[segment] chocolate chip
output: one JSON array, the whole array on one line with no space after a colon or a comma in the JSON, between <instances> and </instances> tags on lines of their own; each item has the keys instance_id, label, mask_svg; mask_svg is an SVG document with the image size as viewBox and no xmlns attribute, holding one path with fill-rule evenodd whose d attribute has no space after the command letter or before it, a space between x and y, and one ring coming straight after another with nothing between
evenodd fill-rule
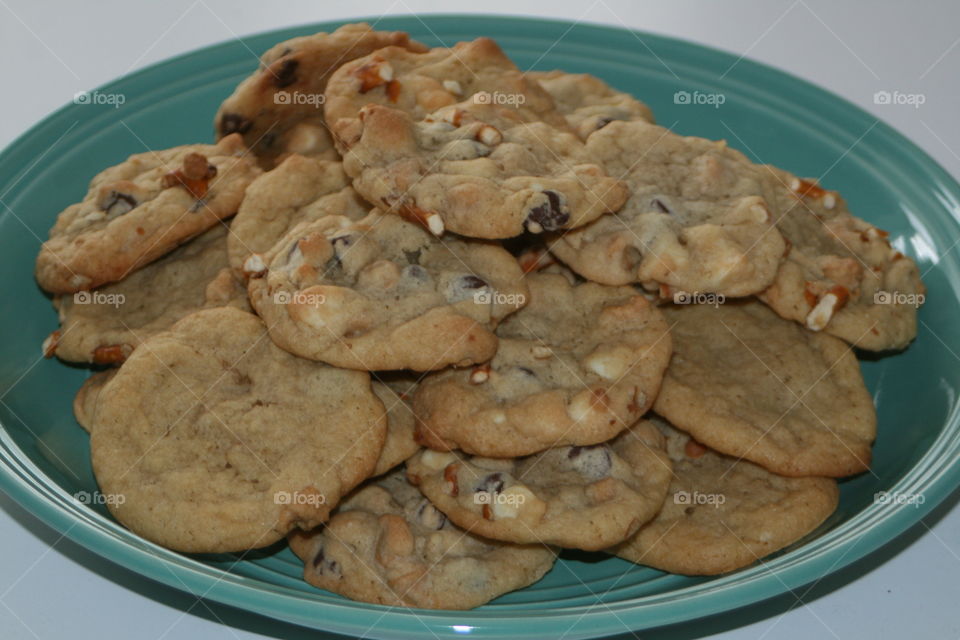
<instances>
[{"instance_id":1,"label":"chocolate chip","mask_svg":"<svg viewBox=\"0 0 960 640\"><path fill-rule=\"evenodd\" d=\"M663 201L658 198L654 198L650 203L653 208L658 211L662 213L670 214L672 213L670 209Z\"/></svg>"},{"instance_id":2,"label":"chocolate chip","mask_svg":"<svg viewBox=\"0 0 960 640\"><path fill-rule=\"evenodd\" d=\"M421 257L422 249L418 249L413 251L403 250L404 255L410 265L418 265Z\"/></svg>"},{"instance_id":3,"label":"chocolate chip","mask_svg":"<svg viewBox=\"0 0 960 640\"><path fill-rule=\"evenodd\" d=\"M477 485L474 490L475 493L485 492L490 494L499 493L504 489L504 483L503 474L498 472L487 475Z\"/></svg>"},{"instance_id":4,"label":"chocolate chip","mask_svg":"<svg viewBox=\"0 0 960 640\"><path fill-rule=\"evenodd\" d=\"M275 146L276 142L277 144L278 137L276 132L271 131L262 136L262 137L258 143L256 143L256 146L262 149L269 149Z\"/></svg>"},{"instance_id":5,"label":"chocolate chip","mask_svg":"<svg viewBox=\"0 0 960 640\"><path fill-rule=\"evenodd\" d=\"M240 114L232 113L225 113L221 118L219 124L219 133L224 136L234 133L246 134L252 126L252 122Z\"/></svg>"},{"instance_id":6,"label":"chocolate chip","mask_svg":"<svg viewBox=\"0 0 960 640\"><path fill-rule=\"evenodd\" d=\"M341 576L341 572L339 564L337 561L326 558L324 549L321 545L312 562L313 567L320 575L329 574L337 576Z\"/></svg>"},{"instance_id":7,"label":"chocolate chip","mask_svg":"<svg viewBox=\"0 0 960 640\"><path fill-rule=\"evenodd\" d=\"M401 272L401 278L405 278L417 281L417 282L424 283L430 280L429 272L420 265L412 264L403 268Z\"/></svg>"},{"instance_id":8,"label":"chocolate chip","mask_svg":"<svg viewBox=\"0 0 960 640\"><path fill-rule=\"evenodd\" d=\"M553 231L562 228L570 219L569 213L564 211L561 195L554 191L546 190L542 192L546 198L545 202L530 209L526 217L527 229L535 233L542 231Z\"/></svg>"},{"instance_id":9,"label":"chocolate chip","mask_svg":"<svg viewBox=\"0 0 960 640\"><path fill-rule=\"evenodd\" d=\"M121 215L126 213L138 206L137 200L132 195L113 190L111 190L104 199L101 204L101 208L109 215Z\"/></svg>"},{"instance_id":10,"label":"chocolate chip","mask_svg":"<svg viewBox=\"0 0 960 640\"><path fill-rule=\"evenodd\" d=\"M516 367L516 369L525 375L532 377L536 377L536 374L531 369L524 367Z\"/></svg>"},{"instance_id":11,"label":"chocolate chip","mask_svg":"<svg viewBox=\"0 0 960 640\"><path fill-rule=\"evenodd\" d=\"M612 459L608 448L603 445L595 445L591 446L576 446L569 449L567 456L575 470L587 477L599 479L608 475L612 467Z\"/></svg>"},{"instance_id":12,"label":"chocolate chip","mask_svg":"<svg viewBox=\"0 0 960 640\"><path fill-rule=\"evenodd\" d=\"M480 290L489 289L489 284L480 278L470 274L466 274L452 279L446 285L445 296L449 302L454 303L472 298L479 303L489 302Z\"/></svg>"},{"instance_id":13,"label":"chocolate chip","mask_svg":"<svg viewBox=\"0 0 960 640\"><path fill-rule=\"evenodd\" d=\"M285 59L274 72L274 83L277 88L284 88L296 82L296 73L299 65L299 61L295 59Z\"/></svg>"},{"instance_id":14,"label":"chocolate chip","mask_svg":"<svg viewBox=\"0 0 960 640\"><path fill-rule=\"evenodd\" d=\"M597 130L601 129L615 120L614 118L608 117L600 117L597 121L595 128Z\"/></svg>"}]
</instances>

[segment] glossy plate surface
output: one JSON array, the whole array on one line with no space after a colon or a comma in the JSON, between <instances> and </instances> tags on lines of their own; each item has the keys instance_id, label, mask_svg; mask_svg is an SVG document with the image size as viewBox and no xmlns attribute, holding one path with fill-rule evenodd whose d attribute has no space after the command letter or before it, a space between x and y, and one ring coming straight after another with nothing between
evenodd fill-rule
<instances>
[{"instance_id":1,"label":"glossy plate surface","mask_svg":"<svg viewBox=\"0 0 960 640\"><path fill-rule=\"evenodd\" d=\"M889 127L845 101L783 72L686 42L619 29L542 20L492 17L427 16L382 19L379 28L405 30L429 45L442 45L483 35L494 37L521 67L592 73L650 103L660 123L683 133L725 139L755 160L777 164L801 175L818 177L845 195L855 213L889 231L896 247L917 259L929 290L917 341L906 353L863 361L864 375L879 409L879 434L873 472L843 482L840 509L814 536L758 566L711 580L669 575L616 560L568 556L540 583L471 612L410 611L355 603L302 583L298 561L285 549L235 556L186 557L145 542L111 521L104 506L82 503L97 489L90 469L88 438L72 419L71 400L88 371L38 357L41 342L56 325L56 316L31 277L38 246L60 210L82 197L92 174L137 152L212 139L212 117L220 101L256 66L248 48L260 53L281 40L339 26L331 23L273 32L201 50L132 74L98 90L102 94L124 94L125 104L71 104L44 120L0 154L0 273L5 274L0 309L0 486L39 517L79 543L120 564L171 586L245 609L319 629L370 637L594 637L685 620L742 606L772 596L832 572L885 543L927 514L960 480L960 427L957 416L960 342L960 272L956 249L960 186L920 150ZM900 500L874 500L878 491L900 496Z\"/></svg>"}]
</instances>

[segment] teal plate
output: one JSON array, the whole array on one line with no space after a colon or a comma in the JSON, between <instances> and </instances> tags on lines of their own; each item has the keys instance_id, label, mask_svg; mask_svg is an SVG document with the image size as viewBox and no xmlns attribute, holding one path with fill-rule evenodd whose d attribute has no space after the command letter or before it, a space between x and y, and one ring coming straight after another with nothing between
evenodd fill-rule
<instances>
[{"instance_id":1,"label":"teal plate","mask_svg":"<svg viewBox=\"0 0 960 640\"><path fill-rule=\"evenodd\" d=\"M956 250L960 186L928 156L894 130L844 100L783 72L686 42L614 28L531 19L453 16L383 18L378 27L404 30L433 46L484 35L496 38L521 67L592 73L648 102L662 124L684 133L726 139L757 161L776 163L801 175L824 176L825 185L842 191L858 215L890 231L894 246L918 260L929 290L916 342L905 353L863 360L863 372L878 407L879 429L873 472L843 482L839 511L813 536L757 566L717 578L686 578L639 567L614 558L565 556L543 581L470 612L407 610L355 603L302 583L298 561L284 548L237 556L184 556L147 543L115 523L101 506L83 504L73 496L95 491L87 438L71 417L72 396L89 371L38 358L41 342L57 323L49 303L32 280L33 263L40 244L59 211L82 196L93 173L136 152L211 139L211 120L218 104L256 64L249 50L261 52L280 40L338 26L332 23L289 29L222 44L164 62L102 87L99 92L126 96L119 109L102 101L66 106L33 128L0 154L0 270L6 278L0 298L0 422L0 485L25 507L70 538L117 563L175 588L279 619L344 634L381 638L463 637L596 637L706 616L769 598L833 572L888 542L928 513L960 480L960 427L958 423L960 271ZM875 500L878 491L908 500Z\"/></svg>"}]
</instances>

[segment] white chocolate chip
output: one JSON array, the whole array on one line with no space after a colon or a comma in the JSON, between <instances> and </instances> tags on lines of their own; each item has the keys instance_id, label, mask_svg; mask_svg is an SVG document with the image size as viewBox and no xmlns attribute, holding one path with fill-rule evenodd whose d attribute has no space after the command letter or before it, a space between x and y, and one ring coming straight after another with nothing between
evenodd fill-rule
<instances>
[{"instance_id":1,"label":"white chocolate chip","mask_svg":"<svg viewBox=\"0 0 960 640\"><path fill-rule=\"evenodd\" d=\"M243 265L243 272L249 277L256 277L263 274L268 269L261 255L254 253L249 256L245 261Z\"/></svg>"},{"instance_id":2,"label":"white chocolate chip","mask_svg":"<svg viewBox=\"0 0 960 640\"><path fill-rule=\"evenodd\" d=\"M581 422L587 419L592 411L593 399L591 391L583 391L574 396L570 402L567 411L568 415L577 423Z\"/></svg>"},{"instance_id":3,"label":"white chocolate chip","mask_svg":"<svg viewBox=\"0 0 960 640\"><path fill-rule=\"evenodd\" d=\"M432 214L427 217L426 221L429 230L436 236L441 236L444 232L445 228L442 218L437 214Z\"/></svg>"},{"instance_id":4,"label":"white chocolate chip","mask_svg":"<svg viewBox=\"0 0 960 640\"><path fill-rule=\"evenodd\" d=\"M750 206L750 211L755 217L756 222L761 223L769 222L771 218L770 212L765 205L758 203Z\"/></svg>"},{"instance_id":5,"label":"white chocolate chip","mask_svg":"<svg viewBox=\"0 0 960 640\"><path fill-rule=\"evenodd\" d=\"M806 327L813 331L820 331L824 329L831 319L839 300L835 294L828 293L821 298L813 309L809 313L806 318Z\"/></svg>"},{"instance_id":6,"label":"white chocolate chip","mask_svg":"<svg viewBox=\"0 0 960 640\"><path fill-rule=\"evenodd\" d=\"M423 451L420 459L423 464L430 469L437 470L445 469L449 465L457 460L456 456L447 452L439 452L428 449Z\"/></svg>"},{"instance_id":7,"label":"white chocolate chip","mask_svg":"<svg viewBox=\"0 0 960 640\"><path fill-rule=\"evenodd\" d=\"M506 415L502 412L497 412L492 416L492 420L494 424L503 424L506 420Z\"/></svg>"},{"instance_id":8,"label":"white chocolate chip","mask_svg":"<svg viewBox=\"0 0 960 640\"><path fill-rule=\"evenodd\" d=\"M383 62L382 64L378 65L377 72L380 78L385 81L390 81L394 78L394 73L391 65L387 62Z\"/></svg>"},{"instance_id":9,"label":"white chocolate chip","mask_svg":"<svg viewBox=\"0 0 960 640\"><path fill-rule=\"evenodd\" d=\"M459 82L455 80L444 80L442 84L445 89L451 93L458 95L462 95L462 88Z\"/></svg>"},{"instance_id":10,"label":"white chocolate chip","mask_svg":"<svg viewBox=\"0 0 960 640\"><path fill-rule=\"evenodd\" d=\"M836 198L833 193L828 193L823 196L822 201L824 208L828 210L832 210L836 205Z\"/></svg>"},{"instance_id":11,"label":"white chocolate chip","mask_svg":"<svg viewBox=\"0 0 960 640\"><path fill-rule=\"evenodd\" d=\"M491 507L494 518L500 519L505 518L515 518L524 504L537 500L536 496L526 487L519 485L515 485L505 489L494 496Z\"/></svg>"},{"instance_id":12,"label":"white chocolate chip","mask_svg":"<svg viewBox=\"0 0 960 640\"><path fill-rule=\"evenodd\" d=\"M485 124L476 134L476 139L485 145L490 146L494 146L500 144L502 141L502 133L494 127Z\"/></svg>"},{"instance_id":13,"label":"white chocolate chip","mask_svg":"<svg viewBox=\"0 0 960 640\"><path fill-rule=\"evenodd\" d=\"M489 379L489 368L481 368L479 367L474 369L470 376L470 384L481 384L485 382Z\"/></svg>"},{"instance_id":14,"label":"white chocolate chip","mask_svg":"<svg viewBox=\"0 0 960 640\"><path fill-rule=\"evenodd\" d=\"M583 363L586 368L602 378L608 380L618 380L623 376L629 365L629 361L625 353L621 353L619 349L597 349L585 358Z\"/></svg>"}]
</instances>

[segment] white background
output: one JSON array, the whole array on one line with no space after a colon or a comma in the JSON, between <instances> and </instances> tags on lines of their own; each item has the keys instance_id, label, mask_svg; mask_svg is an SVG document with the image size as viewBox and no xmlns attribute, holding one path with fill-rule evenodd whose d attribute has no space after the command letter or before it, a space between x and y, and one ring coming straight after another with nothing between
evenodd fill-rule
<instances>
[{"instance_id":1,"label":"white background","mask_svg":"<svg viewBox=\"0 0 960 640\"><path fill-rule=\"evenodd\" d=\"M960 104L960 4L947 0L923 3L894 1L869 3L810 0L758 2L631 2L627 1L533 2L486 0L480 4L405 0L394 2L230 2L226 0L168 0L161 2L78 2L74 0L0 0L0 85L3 89L0 148L83 89L92 89L127 72L201 46L265 30L311 22L390 13L477 11L530 14L627 26L696 41L777 66L834 91L895 126L944 165L955 176L960 176L960 130L956 125ZM193 598L136 576L66 541L0 493L0 638L99 638L103 636L153 640L166 637L241 638L317 638L322 636ZM648 634L643 638L686 638L715 632L718 638L960 638L957 597L960 592L960 513L957 494L906 535L837 575L755 607ZM924 94L922 108L873 104L872 95L879 90Z\"/></svg>"}]
</instances>

